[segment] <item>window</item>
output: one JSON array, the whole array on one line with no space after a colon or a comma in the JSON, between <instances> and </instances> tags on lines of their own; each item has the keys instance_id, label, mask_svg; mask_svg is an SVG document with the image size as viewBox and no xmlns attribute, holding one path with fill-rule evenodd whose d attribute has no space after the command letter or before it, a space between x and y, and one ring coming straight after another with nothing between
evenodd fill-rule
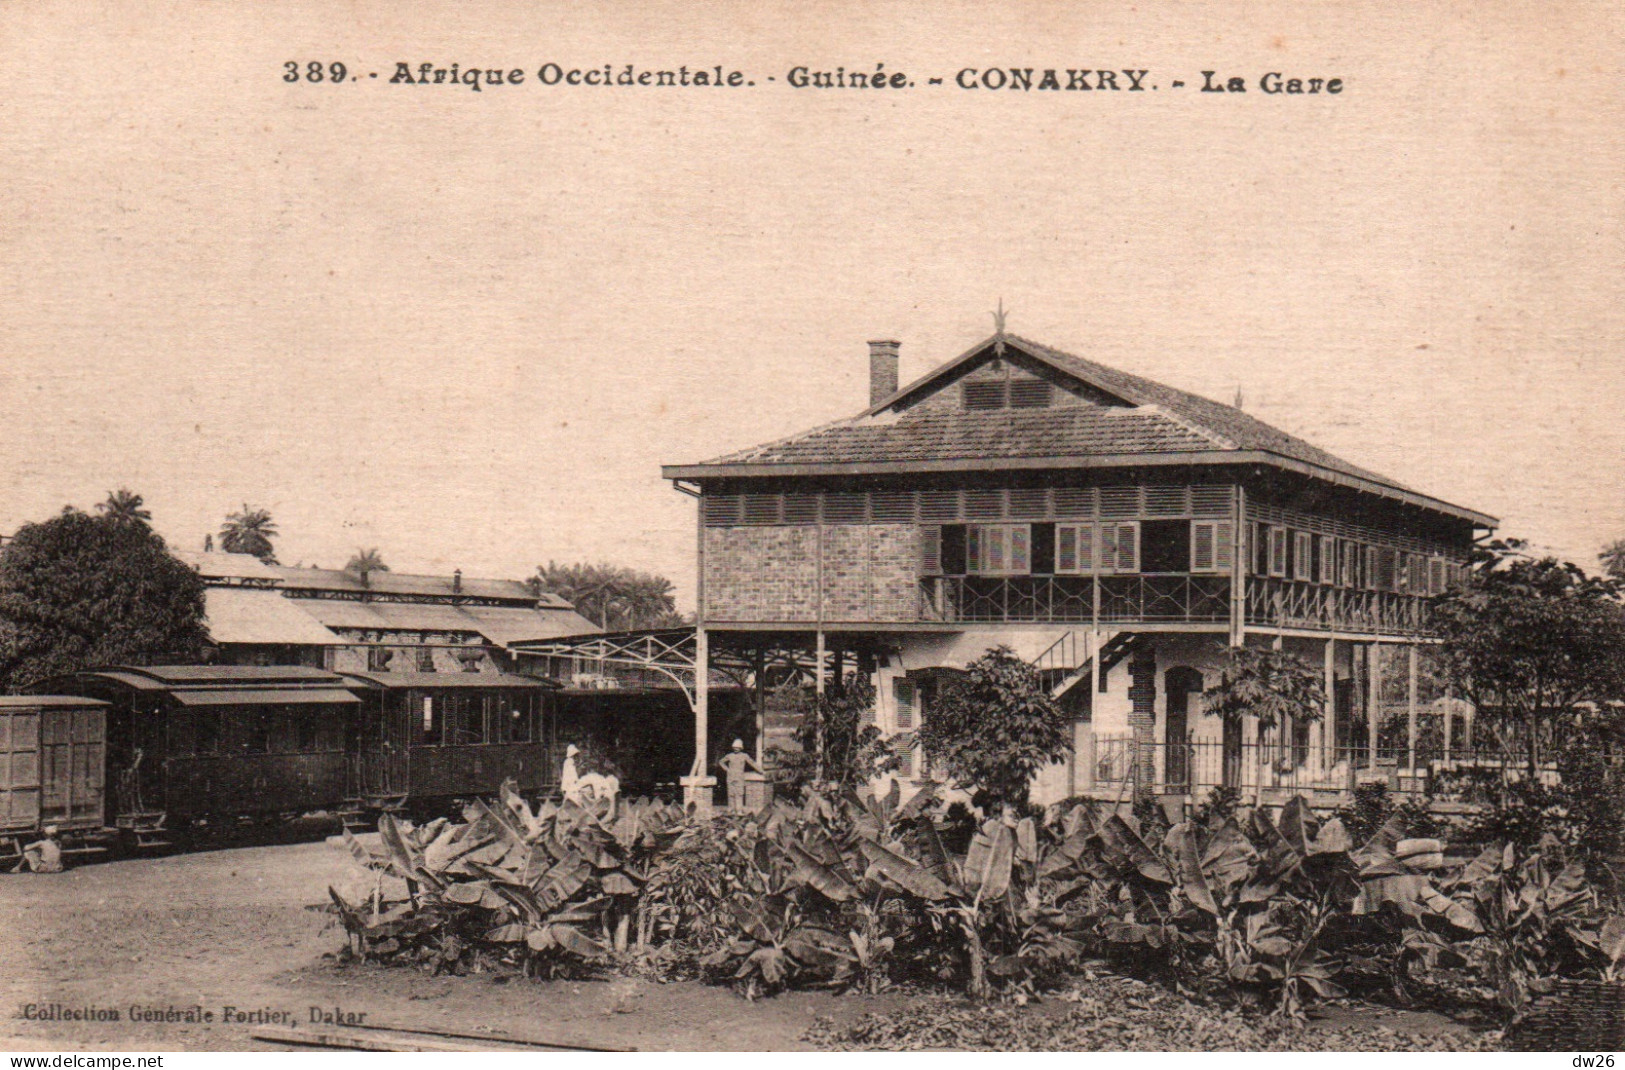
<instances>
[{"instance_id":1,"label":"window","mask_svg":"<svg viewBox=\"0 0 1625 1070\"><path fill-rule=\"evenodd\" d=\"M301 752L314 752L322 749L320 713L315 711L303 713L290 709L288 715L293 725L293 732L296 749Z\"/></svg>"},{"instance_id":2,"label":"window","mask_svg":"<svg viewBox=\"0 0 1625 1070\"><path fill-rule=\"evenodd\" d=\"M220 747L221 727L219 710L201 709L194 714L195 736L195 752L200 755L209 755L218 754Z\"/></svg>"},{"instance_id":3,"label":"window","mask_svg":"<svg viewBox=\"0 0 1625 1070\"><path fill-rule=\"evenodd\" d=\"M439 745L443 740L443 724L437 713L433 697L424 695L421 700L421 729L420 742L424 745L430 746Z\"/></svg>"},{"instance_id":4,"label":"window","mask_svg":"<svg viewBox=\"0 0 1625 1070\"><path fill-rule=\"evenodd\" d=\"M1314 538L1311 533L1299 531L1294 533L1293 578L1302 581L1308 581L1314 579L1314 574L1312 558Z\"/></svg>"},{"instance_id":5,"label":"window","mask_svg":"<svg viewBox=\"0 0 1625 1070\"><path fill-rule=\"evenodd\" d=\"M929 576L939 575L943 573L942 559L943 527L939 525L926 525L921 528L921 549L920 566L921 574Z\"/></svg>"},{"instance_id":6,"label":"window","mask_svg":"<svg viewBox=\"0 0 1625 1070\"><path fill-rule=\"evenodd\" d=\"M1379 555L1378 548L1373 546L1364 546L1363 560L1362 585L1367 590L1380 590L1380 585L1378 581L1379 573Z\"/></svg>"},{"instance_id":7,"label":"window","mask_svg":"<svg viewBox=\"0 0 1625 1070\"><path fill-rule=\"evenodd\" d=\"M468 695L451 694L443 697L440 704L445 726L445 743L452 745L477 745L486 742L484 718L484 696L478 694Z\"/></svg>"},{"instance_id":8,"label":"window","mask_svg":"<svg viewBox=\"0 0 1625 1070\"><path fill-rule=\"evenodd\" d=\"M1232 521L1194 521L1191 526L1191 572L1227 572L1232 569L1234 558L1234 527Z\"/></svg>"},{"instance_id":9,"label":"window","mask_svg":"<svg viewBox=\"0 0 1625 1070\"><path fill-rule=\"evenodd\" d=\"M1103 573L1110 572L1131 573L1140 571L1140 527L1138 522L1115 522L1100 525L1100 534L1098 554L1099 570Z\"/></svg>"},{"instance_id":10,"label":"window","mask_svg":"<svg viewBox=\"0 0 1625 1070\"><path fill-rule=\"evenodd\" d=\"M1002 380L966 381L963 385L963 407L968 410L993 410L1006 408L1006 383Z\"/></svg>"},{"instance_id":11,"label":"window","mask_svg":"<svg viewBox=\"0 0 1625 1070\"><path fill-rule=\"evenodd\" d=\"M1337 584L1337 540L1330 536L1318 536L1319 572L1319 583L1330 586Z\"/></svg>"},{"instance_id":12,"label":"window","mask_svg":"<svg viewBox=\"0 0 1625 1070\"><path fill-rule=\"evenodd\" d=\"M1031 537L1030 524L977 524L966 526L966 564L968 573L987 575L1025 575L1031 573Z\"/></svg>"},{"instance_id":13,"label":"window","mask_svg":"<svg viewBox=\"0 0 1625 1070\"><path fill-rule=\"evenodd\" d=\"M240 718L243 734L243 749L246 754L268 754L271 749L273 720L273 713L269 708L253 707L244 710Z\"/></svg>"},{"instance_id":14,"label":"window","mask_svg":"<svg viewBox=\"0 0 1625 1070\"><path fill-rule=\"evenodd\" d=\"M499 744L526 743L531 741L531 718L532 700L531 696L521 694L516 696L491 696L490 707L489 742Z\"/></svg>"},{"instance_id":15,"label":"window","mask_svg":"<svg viewBox=\"0 0 1625 1070\"><path fill-rule=\"evenodd\" d=\"M1051 404L1053 391L1050 382L1037 379L1020 379L1009 383L1009 404L1011 408L1036 408L1047 407Z\"/></svg>"},{"instance_id":16,"label":"window","mask_svg":"<svg viewBox=\"0 0 1625 1070\"><path fill-rule=\"evenodd\" d=\"M1095 571L1096 526L1092 524L1056 524L1055 529L1055 573L1060 574L1089 574Z\"/></svg>"},{"instance_id":17,"label":"window","mask_svg":"<svg viewBox=\"0 0 1625 1070\"><path fill-rule=\"evenodd\" d=\"M915 774L914 769L915 765L914 756L912 749L903 749L898 755L899 760L898 777L911 780Z\"/></svg>"},{"instance_id":18,"label":"window","mask_svg":"<svg viewBox=\"0 0 1625 1070\"><path fill-rule=\"evenodd\" d=\"M433 656L433 650L428 647L423 647L415 651L416 668L418 672L432 673L436 671Z\"/></svg>"},{"instance_id":19,"label":"window","mask_svg":"<svg viewBox=\"0 0 1625 1070\"><path fill-rule=\"evenodd\" d=\"M1272 526L1267 529L1268 547L1268 575L1276 577L1283 577L1287 576L1288 532L1284 527Z\"/></svg>"},{"instance_id":20,"label":"window","mask_svg":"<svg viewBox=\"0 0 1625 1070\"><path fill-rule=\"evenodd\" d=\"M1375 575L1376 579L1376 589L1383 591L1393 591L1399 588L1398 552L1389 546L1375 549L1376 559Z\"/></svg>"},{"instance_id":21,"label":"window","mask_svg":"<svg viewBox=\"0 0 1625 1070\"><path fill-rule=\"evenodd\" d=\"M367 651L368 671L373 672L385 672L389 670L389 665L395 653L387 648L377 647L369 647Z\"/></svg>"},{"instance_id":22,"label":"window","mask_svg":"<svg viewBox=\"0 0 1625 1070\"><path fill-rule=\"evenodd\" d=\"M1428 566L1429 580L1427 594L1434 596L1444 593L1445 589L1445 562L1442 558L1434 557L1429 559Z\"/></svg>"},{"instance_id":23,"label":"window","mask_svg":"<svg viewBox=\"0 0 1625 1070\"><path fill-rule=\"evenodd\" d=\"M913 730L915 723L917 697L915 685L906 679L894 678L892 687L893 693L895 717L895 727L899 730Z\"/></svg>"}]
</instances>

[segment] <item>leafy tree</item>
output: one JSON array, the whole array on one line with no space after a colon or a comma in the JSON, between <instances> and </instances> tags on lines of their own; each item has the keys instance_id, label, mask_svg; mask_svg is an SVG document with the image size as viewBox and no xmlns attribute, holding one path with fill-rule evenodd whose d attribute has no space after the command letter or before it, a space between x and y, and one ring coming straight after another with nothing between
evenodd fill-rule
<instances>
[{"instance_id":1,"label":"leafy tree","mask_svg":"<svg viewBox=\"0 0 1625 1070\"><path fill-rule=\"evenodd\" d=\"M1617 581L1625 581L1625 539L1616 539L1603 548L1599 554L1599 561L1608 577Z\"/></svg>"},{"instance_id":2,"label":"leafy tree","mask_svg":"<svg viewBox=\"0 0 1625 1070\"><path fill-rule=\"evenodd\" d=\"M144 508L144 497L125 488L110 492L107 499L95 507L100 515L116 522L125 523L133 523L149 526L152 519L150 511Z\"/></svg>"},{"instance_id":3,"label":"leafy tree","mask_svg":"<svg viewBox=\"0 0 1625 1070\"><path fill-rule=\"evenodd\" d=\"M14 691L51 676L99 664L140 663L160 658L195 662L207 643L202 579L168 552L163 539L143 524L68 509L48 521L24 525L0 552L0 684Z\"/></svg>"},{"instance_id":4,"label":"leafy tree","mask_svg":"<svg viewBox=\"0 0 1625 1070\"><path fill-rule=\"evenodd\" d=\"M535 580L538 589L556 594L573 604L578 612L609 632L682 626L685 621L676 611L674 586L665 577L605 563L594 564L580 563L567 565L551 561L547 566L539 568Z\"/></svg>"},{"instance_id":5,"label":"leafy tree","mask_svg":"<svg viewBox=\"0 0 1625 1070\"><path fill-rule=\"evenodd\" d=\"M344 571L357 575L364 587L370 585L370 575L375 572L390 572L389 566L383 561L378 547L358 549L346 565Z\"/></svg>"},{"instance_id":6,"label":"leafy tree","mask_svg":"<svg viewBox=\"0 0 1625 1070\"><path fill-rule=\"evenodd\" d=\"M944 770L955 784L976 794L980 802L1026 807L1032 778L1044 767L1066 756L1071 746L1072 717L1051 698L1036 669L1002 646L990 650L958 674L945 678L918 734L934 767Z\"/></svg>"},{"instance_id":7,"label":"leafy tree","mask_svg":"<svg viewBox=\"0 0 1625 1070\"><path fill-rule=\"evenodd\" d=\"M1233 647L1217 683L1204 693L1205 711L1229 721L1239 721L1246 714L1253 714L1261 728L1317 721L1324 714L1325 694L1322 672L1294 654L1271 648Z\"/></svg>"},{"instance_id":8,"label":"leafy tree","mask_svg":"<svg viewBox=\"0 0 1625 1070\"><path fill-rule=\"evenodd\" d=\"M1442 641L1440 652L1448 680L1477 707L1477 722L1495 732L1503 746L1522 744L1532 781L1538 770L1542 747L1556 745L1574 731L1578 703L1606 704L1625 695L1625 621L1615 581L1590 577L1574 565L1551 557L1531 558L1520 541L1496 541L1479 553L1464 583L1434 601L1432 617Z\"/></svg>"},{"instance_id":9,"label":"leafy tree","mask_svg":"<svg viewBox=\"0 0 1625 1070\"><path fill-rule=\"evenodd\" d=\"M240 511L229 514L219 533L220 547L224 552L248 554L256 557L267 564L277 564L272 541L277 536L278 531L269 511L251 507L245 503Z\"/></svg>"},{"instance_id":10,"label":"leafy tree","mask_svg":"<svg viewBox=\"0 0 1625 1070\"><path fill-rule=\"evenodd\" d=\"M773 751L773 766L780 781L798 785L818 783L835 785L838 789L857 788L900 767L900 758L871 718L876 693L865 675L853 675L842 683L829 687L822 698L795 684L774 696L780 709L796 714L796 738L800 751Z\"/></svg>"}]
</instances>

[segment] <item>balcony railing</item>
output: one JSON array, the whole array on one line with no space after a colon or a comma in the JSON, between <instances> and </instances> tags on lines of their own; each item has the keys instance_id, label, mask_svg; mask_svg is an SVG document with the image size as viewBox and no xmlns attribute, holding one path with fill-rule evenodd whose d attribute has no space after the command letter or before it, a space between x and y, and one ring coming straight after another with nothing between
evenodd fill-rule
<instances>
[{"instance_id":1,"label":"balcony railing","mask_svg":"<svg viewBox=\"0 0 1625 1070\"><path fill-rule=\"evenodd\" d=\"M920 593L922 620L950 622L1040 622L1079 623L1095 621L1095 578L1083 576L1024 576L1006 577L952 576L922 578ZM1099 577L1099 620L1103 622L1227 622L1230 615L1230 578L1216 575L1144 574Z\"/></svg>"},{"instance_id":2,"label":"balcony railing","mask_svg":"<svg viewBox=\"0 0 1625 1070\"><path fill-rule=\"evenodd\" d=\"M1145 784L1153 794L1201 794L1221 786L1237 789L1245 798L1318 792L1350 792L1362 779L1381 778L1393 792L1453 802L1483 802L1493 787L1528 779L1528 764L1522 756L1498 749L1431 751L1418 749L1413 763L1408 749L1379 749L1374 764L1365 746L1298 746L1274 743L1226 744L1209 740L1180 743L1154 742L1137 744L1133 737L1096 737L1089 765L1079 782L1091 781L1096 789L1132 791ZM1537 778L1549 788L1561 782L1554 763L1544 761L1537 766Z\"/></svg>"},{"instance_id":3,"label":"balcony railing","mask_svg":"<svg viewBox=\"0 0 1625 1070\"><path fill-rule=\"evenodd\" d=\"M1426 599L1408 594L1350 589L1271 577L1249 576L1246 580L1247 624L1320 630L1345 630L1369 633L1426 634L1428 630Z\"/></svg>"}]
</instances>

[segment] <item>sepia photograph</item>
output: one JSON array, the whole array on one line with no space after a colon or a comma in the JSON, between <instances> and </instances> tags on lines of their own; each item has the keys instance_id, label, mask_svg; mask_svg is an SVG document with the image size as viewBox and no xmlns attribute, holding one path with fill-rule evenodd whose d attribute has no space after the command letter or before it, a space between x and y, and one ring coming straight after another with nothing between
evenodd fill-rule
<instances>
[{"instance_id":1,"label":"sepia photograph","mask_svg":"<svg viewBox=\"0 0 1625 1070\"><path fill-rule=\"evenodd\" d=\"M1608 1069L1625 1047L1625 21L1613 3L945 0L506 2L10 0L0 4L0 567L0 1047L13 1067L162 1069L211 1053L390 1053L901 1052L1554 1052L1541 1065Z\"/></svg>"}]
</instances>

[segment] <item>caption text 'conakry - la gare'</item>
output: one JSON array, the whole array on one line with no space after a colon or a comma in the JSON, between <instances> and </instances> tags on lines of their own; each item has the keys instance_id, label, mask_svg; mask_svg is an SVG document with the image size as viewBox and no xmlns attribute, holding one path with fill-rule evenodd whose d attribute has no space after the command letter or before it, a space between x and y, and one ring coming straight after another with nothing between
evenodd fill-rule
<instances>
[{"instance_id":1,"label":"caption text 'conakry - la gare'","mask_svg":"<svg viewBox=\"0 0 1625 1070\"><path fill-rule=\"evenodd\" d=\"M462 86L477 92L490 88L524 85L531 78L546 87L639 87L728 88L754 87L757 83L743 71L722 66L649 70L633 64L572 69L546 62L530 76L523 68L485 68L397 62L389 84ZM963 90L1095 92L1143 92L1161 89L1162 83L1151 81L1149 69L1038 68L1030 67L965 67L950 77L926 78L927 86L951 85ZM795 89L911 89L918 84L912 76L879 63L872 69L819 70L804 66L791 67L782 82ZM1268 71L1251 84L1266 95L1337 95L1344 90L1343 78L1289 75ZM1246 93L1250 86L1247 78L1203 69L1196 86L1178 78L1168 82L1169 89L1193 88L1202 93ZM323 72L329 81L343 82L347 72L342 64L287 62L284 80L320 82L323 78L309 76L309 71Z\"/></svg>"}]
</instances>

